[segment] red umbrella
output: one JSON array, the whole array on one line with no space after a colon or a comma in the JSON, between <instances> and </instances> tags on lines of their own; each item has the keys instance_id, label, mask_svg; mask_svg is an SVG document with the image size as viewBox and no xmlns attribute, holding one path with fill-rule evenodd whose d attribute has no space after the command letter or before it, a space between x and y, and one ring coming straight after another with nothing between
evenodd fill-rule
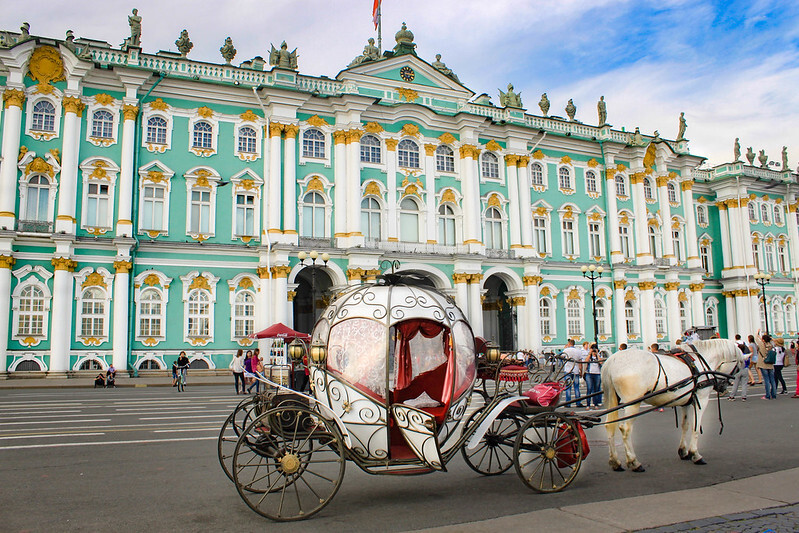
<instances>
[{"instance_id":1,"label":"red umbrella","mask_svg":"<svg viewBox=\"0 0 799 533\"><path fill-rule=\"evenodd\" d=\"M255 338L259 339L266 338L278 338L290 340L297 338L306 341L310 341L310 335L296 331L281 323L277 323L257 333L250 335L250 338Z\"/></svg>"}]
</instances>

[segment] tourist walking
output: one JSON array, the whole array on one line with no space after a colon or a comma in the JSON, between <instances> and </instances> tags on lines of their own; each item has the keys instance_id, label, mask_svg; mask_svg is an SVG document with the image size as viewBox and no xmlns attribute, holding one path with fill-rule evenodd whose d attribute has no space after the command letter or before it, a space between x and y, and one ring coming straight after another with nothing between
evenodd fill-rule
<instances>
[{"instance_id":1,"label":"tourist walking","mask_svg":"<svg viewBox=\"0 0 799 533\"><path fill-rule=\"evenodd\" d=\"M776 353L773 349L772 337L768 334L761 335L758 330L758 335L755 337L757 346L758 356L757 367L760 371L765 385L765 394L762 399L776 399L776 386L774 378L774 362Z\"/></svg>"},{"instance_id":2,"label":"tourist walking","mask_svg":"<svg viewBox=\"0 0 799 533\"><path fill-rule=\"evenodd\" d=\"M735 340L736 344L743 354L744 358L744 366L737 371L728 398L729 401L734 401L740 385L742 387L741 394L741 400L746 402L749 382L748 380L751 373L750 368L751 352L746 343L742 341L740 334L735 334Z\"/></svg>"},{"instance_id":3,"label":"tourist walking","mask_svg":"<svg viewBox=\"0 0 799 533\"><path fill-rule=\"evenodd\" d=\"M569 339L562 353L565 360L563 370L565 375L571 375L571 385L565 389L567 403L571 400L572 390L576 398L580 398L580 378L583 372L583 361L582 350L575 347L575 343L573 339ZM584 407L582 403L577 403L576 407Z\"/></svg>"},{"instance_id":4,"label":"tourist walking","mask_svg":"<svg viewBox=\"0 0 799 533\"><path fill-rule=\"evenodd\" d=\"M253 383L254 378L252 376L253 372L252 363L252 350L248 350L246 353L246 356L244 360L244 366L245 384L249 385Z\"/></svg>"},{"instance_id":5,"label":"tourist walking","mask_svg":"<svg viewBox=\"0 0 799 533\"><path fill-rule=\"evenodd\" d=\"M776 391L777 385L781 385L781 390L780 394L787 394L787 386L782 374L783 369L786 356L786 352L784 344L784 339L778 337L775 341L776 345L774 349L776 350L774 368L775 386L775 395Z\"/></svg>"},{"instance_id":6,"label":"tourist walking","mask_svg":"<svg viewBox=\"0 0 799 533\"><path fill-rule=\"evenodd\" d=\"M245 388L244 373L245 369L244 364L244 357L242 349L238 349L236 355L233 359L231 365L231 369L234 376L234 385L237 396L239 393L239 383L241 383L241 394L246 394Z\"/></svg>"},{"instance_id":7,"label":"tourist walking","mask_svg":"<svg viewBox=\"0 0 799 533\"><path fill-rule=\"evenodd\" d=\"M753 335L748 335L748 346L750 350L751 356L749 375L749 385L762 384L763 380L761 372L757 365L758 359L759 359L757 346ZM754 377L752 371L752 367L754 367Z\"/></svg>"},{"instance_id":8,"label":"tourist walking","mask_svg":"<svg viewBox=\"0 0 799 533\"><path fill-rule=\"evenodd\" d=\"M601 383L601 366L605 359L601 355L598 348L598 344L594 343L590 347L586 360L585 378L588 398L587 402L588 410L592 410L592 402L596 409L599 409L602 402Z\"/></svg>"}]
</instances>

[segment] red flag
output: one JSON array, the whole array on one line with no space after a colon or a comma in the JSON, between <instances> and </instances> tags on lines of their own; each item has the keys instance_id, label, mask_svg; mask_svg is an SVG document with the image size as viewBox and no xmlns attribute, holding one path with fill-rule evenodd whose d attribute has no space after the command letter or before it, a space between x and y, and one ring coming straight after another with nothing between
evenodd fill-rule
<instances>
[{"instance_id":1,"label":"red flag","mask_svg":"<svg viewBox=\"0 0 799 533\"><path fill-rule=\"evenodd\" d=\"M374 0L373 9L373 21L375 28L376 29L377 29L379 21L380 9L381 1L383 0Z\"/></svg>"}]
</instances>

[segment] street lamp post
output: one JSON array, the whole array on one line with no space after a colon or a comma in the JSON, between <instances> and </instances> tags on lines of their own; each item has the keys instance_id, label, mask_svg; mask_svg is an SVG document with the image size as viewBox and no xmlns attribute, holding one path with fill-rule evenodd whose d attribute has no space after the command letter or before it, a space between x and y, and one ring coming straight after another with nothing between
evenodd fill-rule
<instances>
[{"instance_id":1,"label":"street lamp post","mask_svg":"<svg viewBox=\"0 0 799 533\"><path fill-rule=\"evenodd\" d=\"M766 300L765 286L770 283L771 275L766 273L757 272L754 276L756 283L760 286L761 290L761 294L763 306L765 325L765 330L767 335L769 335L768 310Z\"/></svg>"},{"instance_id":2,"label":"street lamp post","mask_svg":"<svg viewBox=\"0 0 799 533\"><path fill-rule=\"evenodd\" d=\"M598 324L596 307L596 303L595 280L596 280L602 277L603 267L592 264L590 265L583 265L581 269L583 277L591 281L592 310L595 342L598 347Z\"/></svg>"},{"instance_id":3,"label":"street lamp post","mask_svg":"<svg viewBox=\"0 0 799 533\"><path fill-rule=\"evenodd\" d=\"M321 260L322 266L326 266L330 258L329 253L324 253L320 254L315 250L308 253L304 251L299 252L297 255L301 265L311 267L311 300L312 322L312 327L315 322L316 318L315 314L316 310L316 296L315 285L316 269L318 268L317 259ZM311 261L307 264L305 262L307 258Z\"/></svg>"}]
</instances>

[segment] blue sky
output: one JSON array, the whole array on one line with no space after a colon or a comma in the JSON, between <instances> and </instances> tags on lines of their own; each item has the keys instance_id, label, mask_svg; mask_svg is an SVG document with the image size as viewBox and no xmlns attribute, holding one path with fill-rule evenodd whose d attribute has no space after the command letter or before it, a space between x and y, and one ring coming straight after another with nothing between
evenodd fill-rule
<instances>
[{"instance_id":1,"label":"blue sky","mask_svg":"<svg viewBox=\"0 0 799 533\"><path fill-rule=\"evenodd\" d=\"M633 129L638 125L645 134L657 129L666 139L676 136L679 113L685 111L691 152L708 158L712 165L731 160L734 137L740 137L743 148L765 149L772 160L779 160L781 147L787 144L791 168L796 168L799 156L799 2L784 0L717 1L689 0L495 0L491 2L467 0L383 0L383 48L394 46L393 36L404 20L415 34L419 56L431 62L437 53L475 93L487 92L497 102L497 89L512 81L530 112L538 113L539 96L546 91L552 103L550 114L565 115L563 108L570 97L578 107L577 120L596 124L596 102L603 94L608 104L608 121L617 128ZM143 18L143 51L175 50L174 41L185 27L195 45L189 58L221 63L218 50L226 36L231 36L238 51L234 64L268 52L271 43L278 45L284 39L298 49L300 70L305 74L333 76L361 51L367 38L374 34L371 22L371 0L238 0L232 3L201 0L60 3L49 0L30 0L3 6L1 28L16 30L23 21L30 22L32 34L61 38L71 28L76 35L105 40L116 46L129 34L127 16L135 4Z\"/></svg>"}]
</instances>

